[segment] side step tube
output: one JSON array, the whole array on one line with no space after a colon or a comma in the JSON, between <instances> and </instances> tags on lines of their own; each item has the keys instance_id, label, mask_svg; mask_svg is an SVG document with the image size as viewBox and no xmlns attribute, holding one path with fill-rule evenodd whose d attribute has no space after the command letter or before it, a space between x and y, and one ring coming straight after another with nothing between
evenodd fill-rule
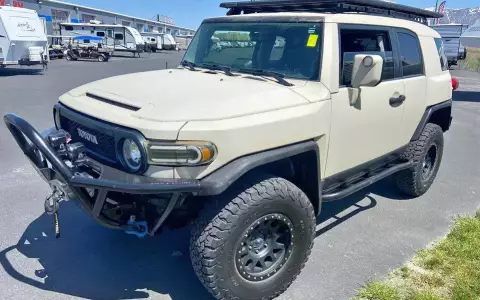
<instances>
[{"instance_id":1,"label":"side step tube","mask_svg":"<svg viewBox=\"0 0 480 300\"><path fill-rule=\"evenodd\" d=\"M398 172L405 169L410 168L413 164L412 160L404 163L395 165L379 173L365 179L342 190L329 194L325 194L322 198L323 202L330 202L342 199L355 193L377 182Z\"/></svg>"}]
</instances>

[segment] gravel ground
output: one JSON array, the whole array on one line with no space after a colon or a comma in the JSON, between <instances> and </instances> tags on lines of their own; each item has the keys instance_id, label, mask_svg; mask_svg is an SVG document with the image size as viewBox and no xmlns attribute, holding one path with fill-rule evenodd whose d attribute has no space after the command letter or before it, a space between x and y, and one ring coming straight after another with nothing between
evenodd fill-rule
<instances>
[{"instance_id":1,"label":"gravel ground","mask_svg":"<svg viewBox=\"0 0 480 300\"><path fill-rule=\"evenodd\" d=\"M53 235L53 220L43 214L43 202L48 190L19 151L4 126L0 124L0 202L3 206L0 212L0 299L142 299L207 300L211 299L197 280L190 265L188 253L188 228L176 231L167 231L153 238L140 239L98 226L73 203L63 203L60 213L62 237L56 241ZM309 262L299 278L281 299L288 300L346 299L354 295L359 287L369 280L381 278L413 256L416 251L446 234L455 215L474 212L480 205L480 113L480 75L464 71L451 71L461 82L461 90L455 93L453 128L446 136L446 146L444 160L436 182L428 194L417 199L407 199L396 193L389 180L385 180L342 201L324 205L322 216L318 217L317 239ZM52 125L52 107L59 95L81 84L101 78L127 73L164 68L167 62L171 67L180 61L181 54L169 52L146 55L142 58L120 57L106 63L53 61L45 77L29 69L15 70L0 70L0 113L15 112L41 128Z\"/></svg>"}]
</instances>

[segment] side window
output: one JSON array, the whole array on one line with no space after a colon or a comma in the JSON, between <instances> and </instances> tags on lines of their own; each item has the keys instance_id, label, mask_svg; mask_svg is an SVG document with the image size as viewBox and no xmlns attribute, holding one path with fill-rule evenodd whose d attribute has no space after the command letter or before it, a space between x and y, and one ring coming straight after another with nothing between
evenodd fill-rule
<instances>
[{"instance_id":1,"label":"side window","mask_svg":"<svg viewBox=\"0 0 480 300\"><path fill-rule=\"evenodd\" d=\"M105 36L105 32L98 32L95 34L99 37L104 37Z\"/></svg>"},{"instance_id":2,"label":"side window","mask_svg":"<svg viewBox=\"0 0 480 300\"><path fill-rule=\"evenodd\" d=\"M107 29L107 34L109 38L112 38L113 36L113 30L109 29L108 31Z\"/></svg>"},{"instance_id":3,"label":"side window","mask_svg":"<svg viewBox=\"0 0 480 300\"><path fill-rule=\"evenodd\" d=\"M114 40L123 40L124 38L123 34L120 34L116 33L114 38L116 39Z\"/></svg>"},{"instance_id":4,"label":"side window","mask_svg":"<svg viewBox=\"0 0 480 300\"><path fill-rule=\"evenodd\" d=\"M445 71L449 70L448 61L445 51L443 40L440 38L435 38L435 41L439 56L440 60L441 67L443 71Z\"/></svg>"},{"instance_id":5,"label":"side window","mask_svg":"<svg viewBox=\"0 0 480 300\"><path fill-rule=\"evenodd\" d=\"M73 31L73 26L65 26L65 30L68 31Z\"/></svg>"},{"instance_id":6,"label":"side window","mask_svg":"<svg viewBox=\"0 0 480 300\"><path fill-rule=\"evenodd\" d=\"M412 34L403 32L399 32L398 36L400 48L401 61L403 72L403 76L409 76L422 75L424 74L422 56L420 49L420 46L418 38Z\"/></svg>"},{"instance_id":7,"label":"side window","mask_svg":"<svg viewBox=\"0 0 480 300\"><path fill-rule=\"evenodd\" d=\"M340 31L341 47L341 55L340 84L348 86L351 85L353 67L355 54L366 54L379 55L383 57L384 61L382 76L382 80L392 79L396 77L395 71L394 58L390 36L388 30L353 29L343 29Z\"/></svg>"}]
</instances>

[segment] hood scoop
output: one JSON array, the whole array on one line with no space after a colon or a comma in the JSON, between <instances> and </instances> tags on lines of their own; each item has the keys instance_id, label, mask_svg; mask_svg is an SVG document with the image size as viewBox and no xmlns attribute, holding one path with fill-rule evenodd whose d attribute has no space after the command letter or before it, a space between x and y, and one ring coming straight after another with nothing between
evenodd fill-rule
<instances>
[{"instance_id":1,"label":"hood scoop","mask_svg":"<svg viewBox=\"0 0 480 300\"><path fill-rule=\"evenodd\" d=\"M86 95L88 97L108 104L126 109L133 111L138 111L142 108L139 107L123 103L109 99L103 97L87 92Z\"/></svg>"}]
</instances>

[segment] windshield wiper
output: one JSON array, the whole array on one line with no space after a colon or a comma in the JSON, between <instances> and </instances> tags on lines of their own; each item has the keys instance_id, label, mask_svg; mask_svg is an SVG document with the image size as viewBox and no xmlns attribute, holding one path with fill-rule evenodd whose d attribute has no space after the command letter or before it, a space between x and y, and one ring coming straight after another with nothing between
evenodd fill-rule
<instances>
[{"instance_id":1,"label":"windshield wiper","mask_svg":"<svg viewBox=\"0 0 480 300\"><path fill-rule=\"evenodd\" d=\"M181 66L189 68L192 71L198 71L195 69L196 65L196 64L187 60L182 60L180 63Z\"/></svg>"},{"instance_id":2,"label":"windshield wiper","mask_svg":"<svg viewBox=\"0 0 480 300\"><path fill-rule=\"evenodd\" d=\"M239 69L240 73L241 72L258 76L267 76L272 77L277 80L280 84L287 86L293 86L293 84L284 79L285 76L286 75L278 72L260 69Z\"/></svg>"},{"instance_id":3,"label":"windshield wiper","mask_svg":"<svg viewBox=\"0 0 480 300\"><path fill-rule=\"evenodd\" d=\"M231 68L227 66L220 65L214 64L202 64L198 66L206 69L223 71L227 76L237 76L237 75L231 72Z\"/></svg>"}]
</instances>

